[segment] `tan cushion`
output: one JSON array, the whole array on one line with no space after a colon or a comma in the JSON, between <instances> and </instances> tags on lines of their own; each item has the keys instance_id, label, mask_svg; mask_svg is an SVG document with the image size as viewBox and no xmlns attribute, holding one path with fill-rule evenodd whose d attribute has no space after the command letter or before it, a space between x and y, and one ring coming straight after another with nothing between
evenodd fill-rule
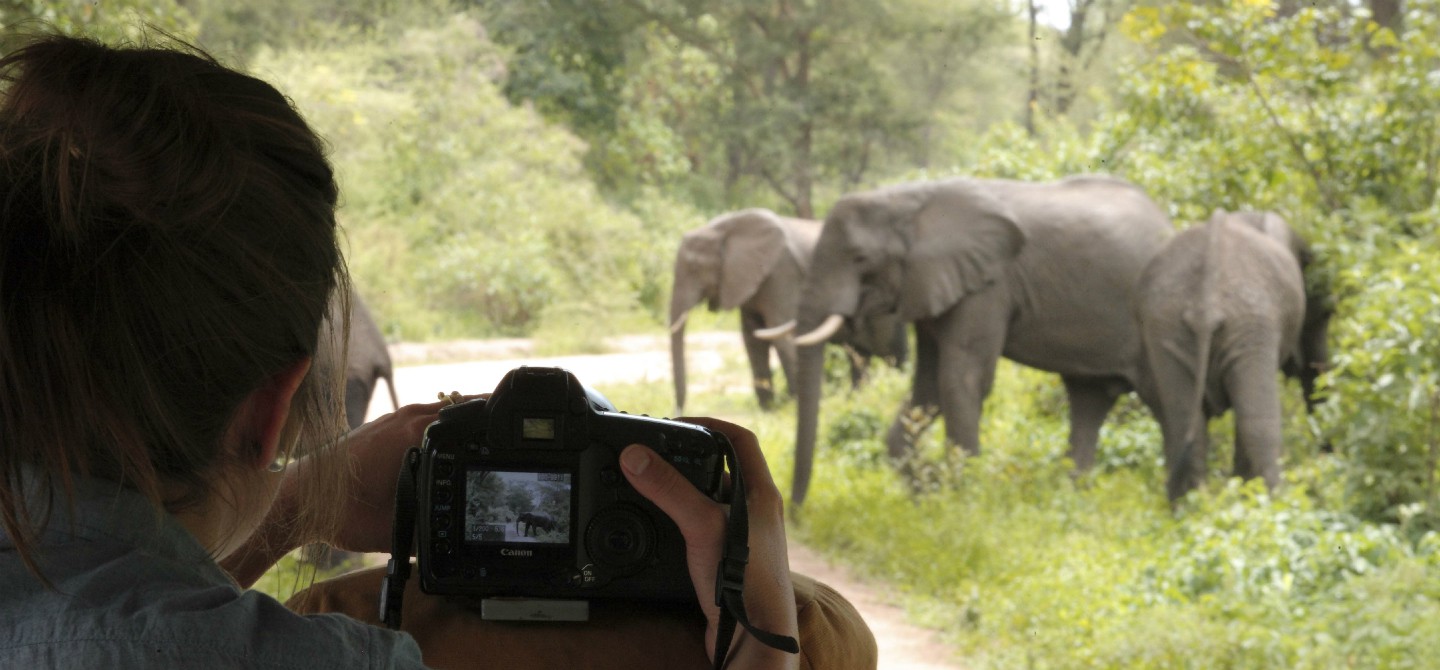
<instances>
[{"instance_id":1,"label":"tan cushion","mask_svg":"<svg viewBox=\"0 0 1440 670\"><path fill-rule=\"evenodd\" d=\"M402 629L416 638L428 666L443 669L476 667L518 669L564 668L578 670L665 668L706 670L710 667L703 641L705 621L696 606L615 600L592 600L588 623L515 622L486 621L462 602L420 592L418 579L412 578L407 584L402 613ZM797 605L802 667L829 670L874 669L878 661L875 639L859 613L844 597L828 586L809 577L791 573ZM370 568L317 583L291 598L286 606L302 614L337 612L379 626L378 598L384 568Z\"/></svg>"}]
</instances>

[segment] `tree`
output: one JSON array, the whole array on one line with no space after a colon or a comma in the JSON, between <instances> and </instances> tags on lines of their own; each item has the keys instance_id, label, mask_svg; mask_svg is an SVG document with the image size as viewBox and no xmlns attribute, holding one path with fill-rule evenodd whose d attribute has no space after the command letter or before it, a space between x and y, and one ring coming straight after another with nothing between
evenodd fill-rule
<instances>
[{"instance_id":1,"label":"tree","mask_svg":"<svg viewBox=\"0 0 1440 670\"><path fill-rule=\"evenodd\" d=\"M39 30L74 35L82 34L109 43L135 40L152 28L184 38L193 37L197 23L178 0L120 0L103 2L79 2L72 0L0 0L0 52L7 52L14 48L19 37Z\"/></svg>"},{"instance_id":2,"label":"tree","mask_svg":"<svg viewBox=\"0 0 1440 670\"><path fill-rule=\"evenodd\" d=\"M606 146L602 131L624 132L623 108L655 108L666 114L665 125L681 137L685 155L697 177L723 184L723 200L730 205L750 204L757 185L798 216L813 216L815 184L828 179L857 184L875 163L875 152L888 146L914 146L915 116L898 103L893 77L880 56L898 35L885 4L875 0L839 0L822 4L797 0L722 0L678 3L653 0L618 0L573 7L569 0L550 0L518 10L501 3L484 3L491 16L522 27L494 33L519 53L540 55L515 59L508 81L506 92L536 101L537 108L597 120L586 137L602 149ZM621 77L630 83L639 72L674 77L652 86L615 86ZM606 26L599 45L582 45L579 36L591 33L590 26ZM672 86L698 89L695 96L671 96ZM675 67L657 68L644 62L648 59L673 62ZM690 104L683 107L668 104L683 98ZM626 95L622 105L615 91Z\"/></svg>"},{"instance_id":3,"label":"tree","mask_svg":"<svg viewBox=\"0 0 1440 670\"><path fill-rule=\"evenodd\" d=\"M1055 100L1055 111L1062 115L1067 113L1074 102L1076 94L1075 79L1078 73L1088 70L1104 46L1111 26L1115 24L1124 13L1126 3L1122 0L1069 0L1069 22L1060 39L1062 51L1059 61Z\"/></svg>"}]
</instances>

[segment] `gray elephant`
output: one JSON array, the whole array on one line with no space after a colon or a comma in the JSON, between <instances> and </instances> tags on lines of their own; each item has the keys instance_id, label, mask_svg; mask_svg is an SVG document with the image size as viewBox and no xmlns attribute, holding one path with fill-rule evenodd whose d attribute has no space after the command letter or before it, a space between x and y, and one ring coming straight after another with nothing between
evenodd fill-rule
<instances>
[{"instance_id":1,"label":"gray elephant","mask_svg":"<svg viewBox=\"0 0 1440 670\"><path fill-rule=\"evenodd\" d=\"M999 356L1062 376L1070 406L1070 454L1079 470L1092 466L1100 426L1118 396L1136 387L1142 371L1139 333L1130 311L1131 291L1143 267L1175 232L1166 214L1138 187L1121 179L1083 175L1047 184L962 178L907 184L844 196L828 213L801 299L797 439L792 505L802 504L811 472L818 416L822 360L816 345L842 329L865 330L871 322L897 318L915 324L916 356L912 390L885 438L890 456L907 469L915 433L938 414L944 418L947 439L970 453L978 453L981 405L991 389Z\"/></svg>"},{"instance_id":2,"label":"gray elephant","mask_svg":"<svg viewBox=\"0 0 1440 670\"><path fill-rule=\"evenodd\" d=\"M375 387L379 380L384 379L394 408L398 410L398 399L393 379L393 366L384 337L365 303L358 294L351 294L351 313L346 370L346 411L348 425L352 430L364 422Z\"/></svg>"},{"instance_id":3,"label":"gray elephant","mask_svg":"<svg viewBox=\"0 0 1440 670\"><path fill-rule=\"evenodd\" d=\"M345 407L347 424L352 430L364 422L375 386L381 378L386 382L392 403L398 410L398 399L393 381L393 367L386 342L368 308L359 295L352 291L348 297L350 311L348 339L343 350L335 338L327 337L328 328L323 331L314 364L318 371L340 367L339 357L346 356L343 366L345 370ZM344 302L337 296L330 301L328 320L338 329Z\"/></svg>"},{"instance_id":4,"label":"gray elephant","mask_svg":"<svg viewBox=\"0 0 1440 670\"><path fill-rule=\"evenodd\" d=\"M558 527L558 523L548 515L536 512L527 512L519 515L516 522L516 531L523 536L536 536L536 528L550 532L555 531Z\"/></svg>"},{"instance_id":5,"label":"gray elephant","mask_svg":"<svg viewBox=\"0 0 1440 670\"><path fill-rule=\"evenodd\" d=\"M676 257L670 314L672 366L677 415L683 410L687 396L684 333L689 311L704 300L711 310L740 309L741 332L750 366L756 395L761 408L771 408L775 395L769 351L774 347L790 388L795 388L795 348L789 331L795 324L799 294L821 227L821 222L780 216L767 209L753 208L722 215L683 235ZM852 365L852 383L859 383L872 355L888 357L892 362L905 360L907 345L903 328L891 327L873 343L858 337L848 348Z\"/></svg>"},{"instance_id":6,"label":"gray elephant","mask_svg":"<svg viewBox=\"0 0 1440 670\"><path fill-rule=\"evenodd\" d=\"M1282 444L1282 419L1277 370L1300 379L1308 407L1313 408L1316 377L1324 370L1328 357L1326 338L1331 310L1327 294L1319 282L1304 280L1312 256L1305 242L1281 217L1273 213L1216 211L1208 222L1179 233L1145 268L1137 288L1135 307L1150 376L1159 400L1159 416L1169 477L1167 492L1172 503L1204 480L1208 447L1206 421L1233 407L1235 414L1235 474L1244 478L1261 477L1272 489L1279 481Z\"/></svg>"}]
</instances>

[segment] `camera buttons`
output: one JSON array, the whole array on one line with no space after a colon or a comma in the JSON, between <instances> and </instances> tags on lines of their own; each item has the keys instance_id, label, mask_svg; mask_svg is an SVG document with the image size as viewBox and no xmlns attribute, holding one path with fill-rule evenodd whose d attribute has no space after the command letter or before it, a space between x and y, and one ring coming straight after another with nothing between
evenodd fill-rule
<instances>
[{"instance_id":1,"label":"camera buttons","mask_svg":"<svg viewBox=\"0 0 1440 670\"><path fill-rule=\"evenodd\" d=\"M605 510L596 515L587 528L586 545L589 554L598 565L619 568L629 567L641 562L648 556L654 543L655 531L648 518L635 509L625 506Z\"/></svg>"}]
</instances>

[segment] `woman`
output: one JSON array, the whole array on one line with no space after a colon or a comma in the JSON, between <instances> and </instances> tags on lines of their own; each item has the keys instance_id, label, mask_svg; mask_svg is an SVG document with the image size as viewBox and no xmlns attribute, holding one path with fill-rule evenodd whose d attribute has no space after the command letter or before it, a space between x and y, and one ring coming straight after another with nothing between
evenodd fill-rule
<instances>
[{"instance_id":1,"label":"woman","mask_svg":"<svg viewBox=\"0 0 1440 670\"><path fill-rule=\"evenodd\" d=\"M326 444L342 432L339 380L309 373L320 336L343 342L346 324L325 323L327 299L349 293L333 215L339 193L320 141L280 93L262 81L227 69L195 49L113 48L74 38L45 37L0 59L0 75L8 85L0 105L0 492L0 667L421 667L414 639L340 616L301 616L247 587L282 555L307 542L324 541L355 552L387 550L394 487L402 453L434 418L439 405L410 406L350 434L337 445L292 461L295 444ZM751 622L762 629L794 637L796 625L778 493L749 431L715 422L736 444L749 484L751 527L746 596ZM644 446L631 446L620 456L627 479L675 520L686 537L690 571L713 638L719 614L711 604L725 513ZM795 656L766 647L741 630L732 649L730 667L793 667Z\"/></svg>"}]
</instances>

